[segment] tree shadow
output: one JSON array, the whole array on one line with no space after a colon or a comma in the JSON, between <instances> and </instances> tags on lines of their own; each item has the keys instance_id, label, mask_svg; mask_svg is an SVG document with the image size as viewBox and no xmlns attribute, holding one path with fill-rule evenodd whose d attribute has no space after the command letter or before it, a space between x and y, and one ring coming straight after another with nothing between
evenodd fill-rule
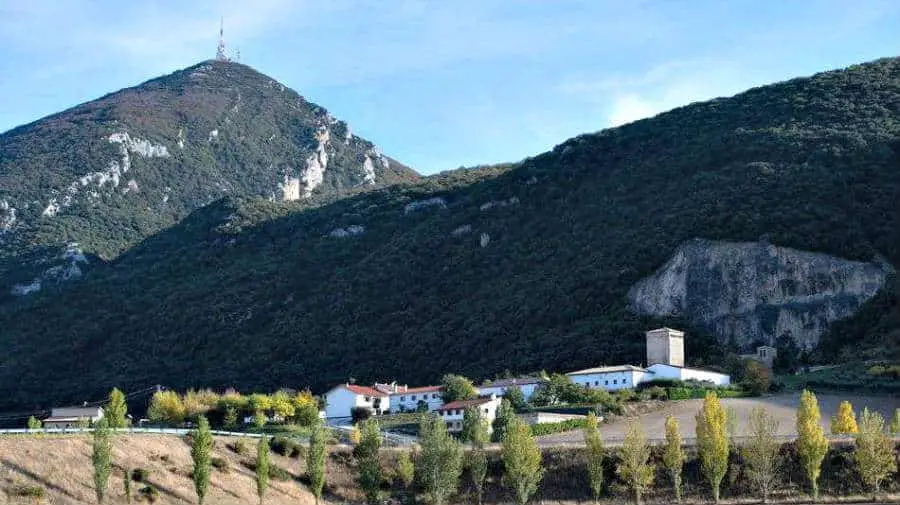
<instances>
[{"instance_id":1,"label":"tree shadow","mask_svg":"<svg viewBox=\"0 0 900 505\"><path fill-rule=\"evenodd\" d=\"M29 478L42 484L45 488L53 490L62 494L74 500L80 500L81 498L72 494L64 488L49 481L45 478L7 459L3 459L2 462L4 466L13 470Z\"/></svg>"}]
</instances>

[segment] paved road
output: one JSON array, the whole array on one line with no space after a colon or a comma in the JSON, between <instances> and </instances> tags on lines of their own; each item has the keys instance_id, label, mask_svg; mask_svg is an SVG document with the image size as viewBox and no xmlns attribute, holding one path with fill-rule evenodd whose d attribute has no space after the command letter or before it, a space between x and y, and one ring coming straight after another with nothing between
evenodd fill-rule
<instances>
[{"instance_id":1,"label":"paved road","mask_svg":"<svg viewBox=\"0 0 900 505\"><path fill-rule=\"evenodd\" d=\"M799 402L799 393L766 397L722 399L723 407L735 409L737 420L737 436L746 433L751 410L755 407L762 406L769 410L779 422L778 435L788 438L795 436L795 415ZM702 400L697 399L665 403L662 409L636 417L650 439L663 438L665 418L670 414L678 420L682 437L686 441L695 437L695 416L702 404ZM849 394L822 394L817 396L822 416L821 424L829 434L830 416L836 413L840 402L844 400L851 400L858 419L863 407L879 411L888 423L896 408L900 408L900 399L886 396L864 396ZM583 443L582 433L577 431L542 436L539 439L542 445L562 445ZM601 433L607 441L614 442L623 438L627 430L629 419L618 419L610 423L601 425Z\"/></svg>"}]
</instances>

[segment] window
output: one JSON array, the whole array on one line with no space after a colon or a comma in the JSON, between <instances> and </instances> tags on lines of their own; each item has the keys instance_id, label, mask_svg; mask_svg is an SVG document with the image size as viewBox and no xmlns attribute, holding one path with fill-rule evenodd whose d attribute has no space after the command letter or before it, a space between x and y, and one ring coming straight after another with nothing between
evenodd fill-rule
<instances>
[{"instance_id":1,"label":"window","mask_svg":"<svg viewBox=\"0 0 900 505\"><path fill-rule=\"evenodd\" d=\"M622 382L623 384L627 384L628 383L628 379L626 378L624 378Z\"/></svg>"},{"instance_id":2,"label":"window","mask_svg":"<svg viewBox=\"0 0 900 505\"><path fill-rule=\"evenodd\" d=\"M367 396L365 398L364 396L364 401L367 402L371 402L371 398Z\"/></svg>"},{"instance_id":3,"label":"window","mask_svg":"<svg viewBox=\"0 0 900 505\"><path fill-rule=\"evenodd\" d=\"M437 399L438 396L437 393L433 393L432 395L432 399Z\"/></svg>"},{"instance_id":4,"label":"window","mask_svg":"<svg viewBox=\"0 0 900 505\"><path fill-rule=\"evenodd\" d=\"M597 386L599 386L599 381L595 381L594 385Z\"/></svg>"},{"instance_id":5,"label":"window","mask_svg":"<svg viewBox=\"0 0 900 505\"><path fill-rule=\"evenodd\" d=\"M405 396L401 396L400 399L401 401L405 401Z\"/></svg>"},{"instance_id":6,"label":"window","mask_svg":"<svg viewBox=\"0 0 900 505\"><path fill-rule=\"evenodd\" d=\"M605 385L609 386L607 385L609 385L609 380L605 380Z\"/></svg>"},{"instance_id":7,"label":"window","mask_svg":"<svg viewBox=\"0 0 900 505\"><path fill-rule=\"evenodd\" d=\"M484 411L485 414L488 414L489 413L489 409L487 408L485 408Z\"/></svg>"},{"instance_id":8,"label":"window","mask_svg":"<svg viewBox=\"0 0 900 505\"><path fill-rule=\"evenodd\" d=\"M614 385L618 384L618 380L616 379L614 379L613 382Z\"/></svg>"}]
</instances>

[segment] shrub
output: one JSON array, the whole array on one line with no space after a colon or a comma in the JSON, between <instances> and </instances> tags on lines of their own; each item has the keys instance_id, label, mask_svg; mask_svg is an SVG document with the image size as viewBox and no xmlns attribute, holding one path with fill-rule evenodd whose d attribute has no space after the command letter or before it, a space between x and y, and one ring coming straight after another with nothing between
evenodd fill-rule
<instances>
[{"instance_id":1,"label":"shrub","mask_svg":"<svg viewBox=\"0 0 900 505\"><path fill-rule=\"evenodd\" d=\"M644 390L648 393L651 399L663 400L667 400L667 393L665 388L658 386L654 385Z\"/></svg>"},{"instance_id":2,"label":"shrub","mask_svg":"<svg viewBox=\"0 0 900 505\"><path fill-rule=\"evenodd\" d=\"M300 457L303 448L294 440L284 437L273 437L270 444L272 451L282 456L294 458L295 459Z\"/></svg>"},{"instance_id":3,"label":"shrub","mask_svg":"<svg viewBox=\"0 0 900 505\"><path fill-rule=\"evenodd\" d=\"M149 475L149 470L142 468L136 468L131 471L131 479L137 482L146 483Z\"/></svg>"},{"instance_id":4,"label":"shrub","mask_svg":"<svg viewBox=\"0 0 900 505\"><path fill-rule=\"evenodd\" d=\"M758 396L769 390L771 381L770 372L768 368L760 362L753 360L746 360L743 370L743 378L741 383L742 387L752 395Z\"/></svg>"},{"instance_id":5,"label":"shrub","mask_svg":"<svg viewBox=\"0 0 900 505\"><path fill-rule=\"evenodd\" d=\"M275 465L269 465L269 477L283 482L291 480L292 476L288 471L282 468Z\"/></svg>"},{"instance_id":6,"label":"shrub","mask_svg":"<svg viewBox=\"0 0 900 505\"><path fill-rule=\"evenodd\" d=\"M245 455L249 453L249 449L246 441L242 439L239 439L228 445L227 446L230 450L236 454L241 455Z\"/></svg>"},{"instance_id":7,"label":"shrub","mask_svg":"<svg viewBox=\"0 0 900 505\"><path fill-rule=\"evenodd\" d=\"M570 431L587 427L587 421L584 419L570 419L564 421L552 423L538 423L530 426L532 436L539 436Z\"/></svg>"},{"instance_id":8,"label":"shrub","mask_svg":"<svg viewBox=\"0 0 900 505\"><path fill-rule=\"evenodd\" d=\"M11 494L15 495L15 496L31 498L35 500L39 500L43 499L45 495L45 491L43 487L38 486L34 485L18 485L13 489Z\"/></svg>"},{"instance_id":9,"label":"shrub","mask_svg":"<svg viewBox=\"0 0 900 505\"><path fill-rule=\"evenodd\" d=\"M152 504L158 501L160 496L159 491L155 487L151 485L147 485L140 489L138 493L140 498Z\"/></svg>"},{"instance_id":10,"label":"shrub","mask_svg":"<svg viewBox=\"0 0 900 505\"><path fill-rule=\"evenodd\" d=\"M371 409L364 407L355 407L351 409L351 416L353 424L358 424L372 417L373 414Z\"/></svg>"},{"instance_id":11,"label":"shrub","mask_svg":"<svg viewBox=\"0 0 900 505\"><path fill-rule=\"evenodd\" d=\"M210 462L212 467L213 467L220 471L225 472L229 471L229 463L226 459L219 457L213 457Z\"/></svg>"}]
</instances>

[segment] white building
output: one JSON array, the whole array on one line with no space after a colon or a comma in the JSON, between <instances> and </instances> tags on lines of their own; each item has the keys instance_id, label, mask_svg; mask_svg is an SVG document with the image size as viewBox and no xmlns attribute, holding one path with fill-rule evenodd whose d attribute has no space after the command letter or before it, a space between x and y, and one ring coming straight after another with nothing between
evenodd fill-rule
<instances>
[{"instance_id":1,"label":"white building","mask_svg":"<svg viewBox=\"0 0 900 505\"><path fill-rule=\"evenodd\" d=\"M43 421L44 428L54 428L63 429L74 428L92 425L104 417L104 412L102 408L98 406L90 407L83 406L79 407L69 407L53 408L51 411L51 416Z\"/></svg>"},{"instance_id":2,"label":"white building","mask_svg":"<svg viewBox=\"0 0 900 505\"><path fill-rule=\"evenodd\" d=\"M647 378L648 374L648 370L643 368L631 365L620 365L618 366L596 367L567 373L574 383L589 389L603 389L609 391L632 388L641 382L652 379Z\"/></svg>"},{"instance_id":3,"label":"white building","mask_svg":"<svg viewBox=\"0 0 900 505\"><path fill-rule=\"evenodd\" d=\"M663 379L671 379L685 381L690 380L708 382L718 386L725 386L730 385L730 376L725 374L705 370L690 368L659 363L653 365L648 368L649 375L646 380Z\"/></svg>"},{"instance_id":4,"label":"white building","mask_svg":"<svg viewBox=\"0 0 900 505\"><path fill-rule=\"evenodd\" d=\"M418 410L420 405L424 405L430 413L443 405L441 390L441 386L428 386L411 388L405 385L396 387L396 390L389 394L390 408L390 413L409 412L413 412Z\"/></svg>"},{"instance_id":5,"label":"white building","mask_svg":"<svg viewBox=\"0 0 900 505\"><path fill-rule=\"evenodd\" d=\"M537 388L546 380L539 377L525 377L523 378L502 379L491 381L487 381L477 388L480 395L484 396L495 395L498 397L503 397L508 389L513 388L518 388L523 394L525 400L529 402Z\"/></svg>"},{"instance_id":6,"label":"white building","mask_svg":"<svg viewBox=\"0 0 900 505\"><path fill-rule=\"evenodd\" d=\"M487 423L488 431L492 430L491 426L495 418L500 405L501 399L495 395L471 400L462 400L451 402L437 409L436 412L446 424L447 428L450 433L458 433L462 430L465 411L469 408L475 407L479 409L482 419Z\"/></svg>"},{"instance_id":7,"label":"white building","mask_svg":"<svg viewBox=\"0 0 900 505\"><path fill-rule=\"evenodd\" d=\"M353 409L358 407L367 408L375 415L381 415L389 409L389 394L370 387L351 384L341 384L328 391L325 396L326 400L325 414L327 419L351 419Z\"/></svg>"}]
</instances>

